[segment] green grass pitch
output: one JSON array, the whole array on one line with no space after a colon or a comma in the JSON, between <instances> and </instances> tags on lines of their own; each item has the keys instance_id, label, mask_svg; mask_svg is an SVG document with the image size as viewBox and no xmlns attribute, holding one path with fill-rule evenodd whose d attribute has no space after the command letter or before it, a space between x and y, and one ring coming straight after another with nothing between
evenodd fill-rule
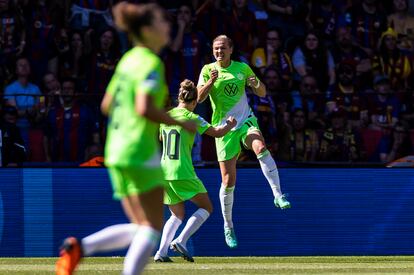
<instances>
[{"instance_id":1,"label":"green grass pitch","mask_svg":"<svg viewBox=\"0 0 414 275\"><path fill-rule=\"evenodd\" d=\"M376 257L372 256L356 257L350 257L344 256L342 257L195 257L195 263L190 263L186 262L180 258L172 258L175 263L150 263L146 268L144 275L176 275L180 274L189 275L193 274L210 275L216 274L225 275L248 274L361 274L414 274L414 256L386 256ZM0 275L13 274L54 274L54 265L57 258L0 258ZM92 257L84 260L78 268L77 275L114 274L120 274L122 269L122 264L123 258L119 257Z\"/></svg>"}]
</instances>

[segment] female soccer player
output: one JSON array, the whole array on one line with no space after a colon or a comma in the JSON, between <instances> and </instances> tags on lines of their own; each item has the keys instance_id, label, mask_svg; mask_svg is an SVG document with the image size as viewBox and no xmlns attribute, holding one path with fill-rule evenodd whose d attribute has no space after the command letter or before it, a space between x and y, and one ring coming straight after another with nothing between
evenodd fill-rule
<instances>
[{"instance_id":1,"label":"female soccer player","mask_svg":"<svg viewBox=\"0 0 414 275\"><path fill-rule=\"evenodd\" d=\"M197 126L192 122L180 122L174 119L162 110L167 93L167 88L164 75L164 66L157 54L169 42L169 26L160 7L154 4L142 5L128 4L124 2L114 7L114 15L118 28L128 32L135 46L125 54L119 63L102 102L101 107L103 113L109 115L109 120L105 158L114 191L114 198L119 199L125 212L131 223L111 226L84 238L79 243L73 236L65 240L60 253L60 257L57 263L57 274L72 274L82 256L88 256L98 252L109 251L129 247L124 263L123 274L131 275L140 274L158 242L163 221L163 175L160 163L158 140L158 133L159 123L176 124L191 132L195 132Z\"/></svg>"},{"instance_id":2,"label":"female soccer player","mask_svg":"<svg viewBox=\"0 0 414 275\"><path fill-rule=\"evenodd\" d=\"M212 205L206 190L203 184L197 176L192 163L191 150L194 142L195 134L187 131L180 126L168 125L161 124L160 133L163 143L163 153L161 161L161 165L164 171L166 181L164 203L168 205L172 214L164 226L160 247L155 256L153 261L160 262L171 262L171 260L167 255L169 245L170 247L182 255L184 259L192 262L194 261L187 249L186 244L188 240L202 225L212 212ZM197 89L195 85L192 81L185 79L180 85L178 97L179 105L168 113L175 119L181 121L197 121L197 130L200 135L203 133L214 137L222 137L232 129L237 123L233 117L227 117L223 126L213 127L201 117L193 113L193 111L197 104ZM184 217L185 212L184 201L190 200L199 207L188 220L180 235L173 241L174 236Z\"/></svg>"},{"instance_id":3,"label":"female soccer player","mask_svg":"<svg viewBox=\"0 0 414 275\"><path fill-rule=\"evenodd\" d=\"M267 149L262 135L258 126L257 120L248 104L245 89L246 85L252 88L253 92L260 97L265 97L266 89L264 85L255 75L248 65L231 60L231 55L233 51L233 44L231 39L224 35L220 35L213 40L213 52L216 62L205 65L200 74L198 85L198 101L203 102L209 94L213 111L212 120L212 126L223 125L227 116L234 116L238 122L236 128L221 138L216 138L216 150L221 172L222 180L220 191L220 200L224 222L224 234L227 245L231 248L237 248L237 240L234 231L232 219L233 194L236 181L236 166L237 158L241 150L240 142L247 148L254 151L259 161L262 171L269 183L273 192L275 206L285 209L291 206L281 191L278 172L276 164L270 153Z\"/></svg>"}]
</instances>

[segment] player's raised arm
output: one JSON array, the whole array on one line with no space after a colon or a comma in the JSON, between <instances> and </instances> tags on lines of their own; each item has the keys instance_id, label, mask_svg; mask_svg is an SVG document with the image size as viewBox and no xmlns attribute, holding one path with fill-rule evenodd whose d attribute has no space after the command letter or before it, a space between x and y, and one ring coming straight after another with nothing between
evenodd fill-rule
<instances>
[{"instance_id":1,"label":"player's raised arm","mask_svg":"<svg viewBox=\"0 0 414 275\"><path fill-rule=\"evenodd\" d=\"M247 78L247 85L252 88L252 89L254 93L255 94L260 97L265 97L266 95L266 88L264 84L260 81L260 79L253 75Z\"/></svg>"},{"instance_id":2,"label":"player's raised arm","mask_svg":"<svg viewBox=\"0 0 414 275\"><path fill-rule=\"evenodd\" d=\"M204 67L200 75L200 78L199 83L197 87L198 97L197 101L200 103L204 101L207 97L211 89L218 77L218 71L215 69L209 69L206 67Z\"/></svg>"},{"instance_id":3,"label":"player's raised arm","mask_svg":"<svg viewBox=\"0 0 414 275\"><path fill-rule=\"evenodd\" d=\"M196 132L196 123L189 121L182 122L177 120L173 118L163 110L156 108L153 101L154 101L153 97L147 94L143 94L139 93L136 97L136 112L140 115L152 121L159 123L163 123L167 125L178 125L190 132Z\"/></svg>"}]
</instances>

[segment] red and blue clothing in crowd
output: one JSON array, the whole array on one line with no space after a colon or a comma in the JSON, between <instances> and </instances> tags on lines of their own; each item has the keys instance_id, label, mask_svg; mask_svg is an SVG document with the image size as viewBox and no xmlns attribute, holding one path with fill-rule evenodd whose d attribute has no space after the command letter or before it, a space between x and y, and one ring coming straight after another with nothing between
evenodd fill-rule
<instances>
[{"instance_id":1,"label":"red and blue clothing in crowd","mask_svg":"<svg viewBox=\"0 0 414 275\"><path fill-rule=\"evenodd\" d=\"M94 113L86 105L82 105L75 103L73 107L69 109L66 109L61 106L51 109L48 114L45 130L45 134L49 140L49 148L52 161L62 161L79 162L84 160L85 148L93 143L93 135L98 132L99 126Z\"/></svg>"}]
</instances>

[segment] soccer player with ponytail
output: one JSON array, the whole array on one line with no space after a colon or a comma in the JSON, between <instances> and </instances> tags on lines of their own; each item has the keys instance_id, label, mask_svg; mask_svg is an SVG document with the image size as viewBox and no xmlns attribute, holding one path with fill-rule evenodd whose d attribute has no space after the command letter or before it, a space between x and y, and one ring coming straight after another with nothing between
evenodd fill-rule
<instances>
[{"instance_id":1,"label":"soccer player with ponytail","mask_svg":"<svg viewBox=\"0 0 414 275\"><path fill-rule=\"evenodd\" d=\"M155 262L172 262L167 253L169 247L181 254L184 259L192 262L194 261L188 250L186 245L188 240L201 226L207 219L212 211L212 206L206 189L196 174L192 163L191 150L194 143L195 133L190 133L178 125L169 125L161 124L160 130L160 134L163 144L163 151L161 163L165 176L166 181L164 201L169 207L171 214L164 227L159 250L157 252L154 258ZM223 126L213 127L201 117L193 112L197 104L197 89L195 85L192 81L185 79L180 85L178 97L179 105L167 113L175 119L181 121L195 121L197 124L197 131L200 135L205 134L215 137L221 137L228 133L237 123L233 117L227 117ZM184 202L189 200L192 201L198 208L188 220L184 228L178 237L174 241L173 239L177 230L184 218L185 213Z\"/></svg>"},{"instance_id":2,"label":"soccer player with ponytail","mask_svg":"<svg viewBox=\"0 0 414 275\"><path fill-rule=\"evenodd\" d=\"M196 124L190 121L179 122L166 113L163 109L168 92L164 74L164 66L158 54L169 41L169 26L165 18L164 12L157 4L144 4L138 5L122 2L113 8L116 26L128 34L134 45L121 59L109 84L101 106L102 112L109 116L109 121L105 151L105 163L108 168L114 192L114 198L120 200L125 213L131 223L113 225L86 237L79 241L73 237L68 238L63 242L56 268L57 275L69 275L73 273L82 256L88 256L96 253L129 248L124 261L123 275L135 275L141 273L159 240L163 222L163 202L164 182L159 153L158 132L160 122L167 125L177 124L190 132L195 132Z\"/></svg>"}]
</instances>

